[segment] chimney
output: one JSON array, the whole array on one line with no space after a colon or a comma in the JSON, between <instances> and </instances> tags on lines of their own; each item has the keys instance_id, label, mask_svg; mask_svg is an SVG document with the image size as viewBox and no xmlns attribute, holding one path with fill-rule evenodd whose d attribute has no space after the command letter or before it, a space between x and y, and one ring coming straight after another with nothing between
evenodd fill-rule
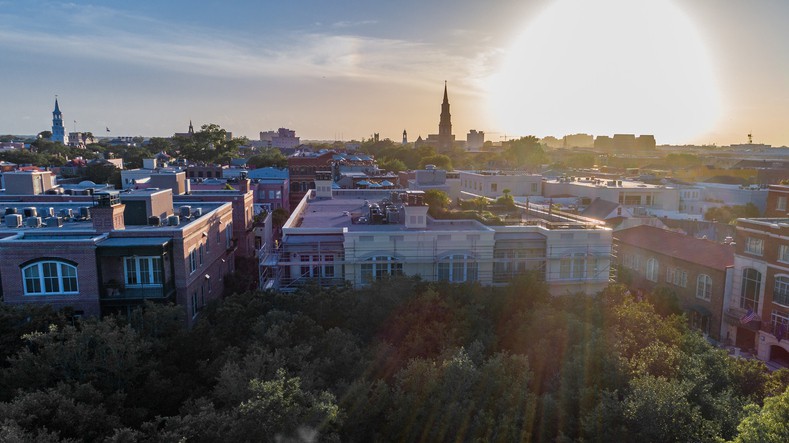
<instances>
[{"instance_id":1,"label":"chimney","mask_svg":"<svg viewBox=\"0 0 789 443\"><path fill-rule=\"evenodd\" d=\"M245 194L250 191L251 180L244 176L239 179L240 193Z\"/></svg>"},{"instance_id":2,"label":"chimney","mask_svg":"<svg viewBox=\"0 0 789 443\"><path fill-rule=\"evenodd\" d=\"M97 232L102 233L109 232L115 230L121 230L125 229L124 216L125 205L121 203L117 193L98 194L96 204L91 211L91 216L94 228Z\"/></svg>"}]
</instances>

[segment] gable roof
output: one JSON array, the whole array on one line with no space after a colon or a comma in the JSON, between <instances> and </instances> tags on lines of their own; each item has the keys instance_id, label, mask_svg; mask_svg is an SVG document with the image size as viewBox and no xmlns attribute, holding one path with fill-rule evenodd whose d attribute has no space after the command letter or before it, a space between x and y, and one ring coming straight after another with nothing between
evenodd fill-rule
<instances>
[{"instance_id":1,"label":"gable roof","mask_svg":"<svg viewBox=\"0 0 789 443\"><path fill-rule=\"evenodd\" d=\"M734 265L734 247L717 243L707 240L700 239L675 232L646 225L634 227L614 232L614 241L676 258L688 262L703 265L710 268L721 270Z\"/></svg>"}]
</instances>

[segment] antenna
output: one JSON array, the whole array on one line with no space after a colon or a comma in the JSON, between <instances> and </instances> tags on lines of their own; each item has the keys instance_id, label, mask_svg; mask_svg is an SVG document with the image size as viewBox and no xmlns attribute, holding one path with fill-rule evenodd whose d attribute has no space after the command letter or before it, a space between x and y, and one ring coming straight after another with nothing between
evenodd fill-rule
<instances>
[{"instance_id":1,"label":"antenna","mask_svg":"<svg viewBox=\"0 0 789 443\"><path fill-rule=\"evenodd\" d=\"M750 131L747 136L748 138L748 144L752 144L752 134Z\"/></svg>"}]
</instances>

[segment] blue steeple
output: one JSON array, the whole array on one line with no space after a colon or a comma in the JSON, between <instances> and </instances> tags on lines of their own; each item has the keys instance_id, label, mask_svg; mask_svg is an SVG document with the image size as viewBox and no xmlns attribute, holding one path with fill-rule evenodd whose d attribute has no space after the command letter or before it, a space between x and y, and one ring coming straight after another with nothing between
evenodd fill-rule
<instances>
[{"instance_id":1,"label":"blue steeple","mask_svg":"<svg viewBox=\"0 0 789 443\"><path fill-rule=\"evenodd\" d=\"M55 107L53 113L53 115L60 115L61 113L59 109L58 101L56 97L55 102Z\"/></svg>"},{"instance_id":2,"label":"blue steeple","mask_svg":"<svg viewBox=\"0 0 789 443\"><path fill-rule=\"evenodd\" d=\"M64 144L68 144L68 137L64 125L63 126L62 114L59 108L57 97L56 97L54 110L52 114L53 115L52 124L52 134L50 140L56 142Z\"/></svg>"}]
</instances>

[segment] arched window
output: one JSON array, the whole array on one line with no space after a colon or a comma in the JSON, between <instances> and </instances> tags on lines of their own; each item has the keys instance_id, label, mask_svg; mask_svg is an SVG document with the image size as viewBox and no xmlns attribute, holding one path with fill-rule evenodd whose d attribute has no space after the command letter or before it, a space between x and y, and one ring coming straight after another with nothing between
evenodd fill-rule
<instances>
[{"instance_id":1,"label":"arched window","mask_svg":"<svg viewBox=\"0 0 789 443\"><path fill-rule=\"evenodd\" d=\"M773 301L778 304L789 306L789 277L782 275L775 277L775 282L773 294Z\"/></svg>"},{"instance_id":2,"label":"arched window","mask_svg":"<svg viewBox=\"0 0 789 443\"><path fill-rule=\"evenodd\" d=\"M711 277L705 274L699 274L697 278L696 293L696 297L702 299L709 301L711 299L712 285L712 281Z\"/></svg>"},{"instance_id":3,"label":"arched window","mask_svg":"<svg viewBox=\"0 0 789 443\"><path fill-rule=\"evenodd\" d=\"M361 275L362 281L366 283L382 279L388 275L395 276L404 274L402 268L403 264L393 257L387 256L376 256L367 259L365 262L361 264Z\"/></svg>"},{"instance_id":4,"label":"arched window","mask_svg":"<svg viewBox=\"0 0 789 443\"><path fill-rule=\"evenodd\" d=\"M740 307L744 309L749 309L754 312L758 312L758 306L761 283L762 276L760 272L752 268L747 268L743 270L742 277L742 282L740 302Z\"/></svg>"},{"instance_id":5,"label":"arched window","mask_svg":"<svg viewBox=\"0 0 789 443\"><path fill-rule=\"evenodd\" d=\"M477 275L478 267L477 263L472 256L464 254L455 254L443 258L437 265L437 279L452 282L469 282L477 280Z\"/></svg>"},{"instance_id":6,"label":"arched window","mask_svg":"<svg viewBox=\"0 0 789 443\"><path fill-rule=\"evenodd\" d=\"M74 294L78 293L78 285L77 270L76 266L61 261L45 260L30 264L22 268L22 272L24 291L24 295Z\"/></svg>"},{"instance_id":7,"label":"arched window","mask_svg":"<svg viewBox=\"0 0 789 443\"><path fill-rule=\"evenodd\" d=\"M654 258L647 259L646 272L646 276L647 280L654 282L658 282L659 269L659 265L658 261Z\"/></svg>"}]
</instances>

